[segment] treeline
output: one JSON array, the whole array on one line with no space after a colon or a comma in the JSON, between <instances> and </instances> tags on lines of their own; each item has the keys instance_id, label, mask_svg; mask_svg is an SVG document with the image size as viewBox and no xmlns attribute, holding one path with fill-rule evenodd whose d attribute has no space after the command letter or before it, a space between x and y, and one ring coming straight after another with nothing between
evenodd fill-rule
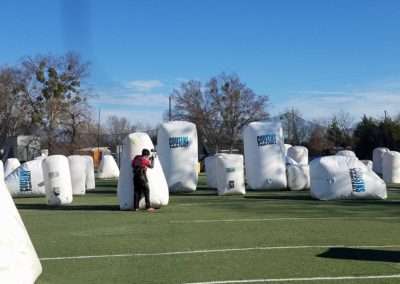
<instances>
[{"instance_id":1,"label":"treeline","mask_svg":"<svg viewBox=\"0 0 400 284\"><path fill-rule=\"evenodd\" d=\"M338 150L343 149L353 149L360 159L372 159L372 152L375 147L387 147L393 150L400 150L400 117L393 118L387 115L383 118L379 119L364 115L359 122L353 123L354 119L348 113L340 112L328 120L317 120L307 124L302 124L301 121L303 121L299 112L292 110L284 114L283 125L292 124L292 127L286 128L290 132L288 136L287 143L308 146L311 156L315 156L333 154ZM293 111L297 114L293 122Z\"/></svg>"},{"instance_id":2,"label":"treeline","mask_svg":"<svg viewBox=\"0 0 400 284\"><path fill-rule=\"evenodd\" d=\"M86 82L89 75L89 63L83 61L77 54L68 53L62 56L45 56L27 57L14 66L0 66L0 149L4 146L7 137L21 135L35 135L41 137L42 148L47 148L51 154L70 154L79 148L99 146L108 146L114 152L127 134L138 130L148 132L155 141L157 127L130 122L127 118L115 116L103 118L100 126L97 120L97 115L88 100L95 95ZM329 119L309 121L305 120L299 110L289 109L276 117L271 117L267 110L269 106L269 98L264 94L257 94L236 76L223 73L204 82L194 80L183 83L171 93L173 108L165 113L164 120L186 120L196 123L200 144L205 152L211 153L222 150L235 151L242 151L241 133L244 126L253 121L272 119L282 121L286 142L293 145L304 145L308 147L312 156L334 153L337 149L346 148L354 149L360 158L371 158L373 147L384 146L394 149L400 149L400 118L387 117L380 119L364 116L359 123L354 123L354 118L347 113L339 112Z\"/></svg>"},{"instance_id":3,"label":"treeline","mask_svg":"<svg viewBox=\"0 0 400 284\"><path fill-rule=\"evenodd\" d=\"M268 105L268 96L258 95L243 83L238 76L221 74L204 83L197 81L191 81L184 83L177 89L173 91L174 106L171 113L165 113L173 119L181 119L196 123L200 139L208 152L215 152L223 150L243 152L243 146L241 135L244 126L253 121L264 120L268 119L282 122L286 144L303 145L308 148L312 157L333 154L342 149L353 149L360 159L371 159L372 151L375 147L384 146L394 150L400 150L400 116L394 119L388 116L382 119L371 118L365 115L359 123L354 123L355 119L348 113L340 111L329 118L310 121L305 120L299 110L289 109L275 117L271 117L267 111Z\"/></svg>"}]
</instances>

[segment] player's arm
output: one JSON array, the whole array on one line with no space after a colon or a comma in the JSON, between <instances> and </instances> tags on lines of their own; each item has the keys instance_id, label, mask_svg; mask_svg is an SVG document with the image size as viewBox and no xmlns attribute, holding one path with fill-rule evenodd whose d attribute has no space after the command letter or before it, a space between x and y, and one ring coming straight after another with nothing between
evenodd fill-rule
<instances>
[{"instance_id":1,"label":"player's arm","mask_svg":"<svg viewBox=\"0 0 400 284\"><path fill-rule=\"evenodd\" d=\"M147 167L150 168L154 168L154 158L155 157L151 156L148 161L149 161Z\"/></svg>"}]
</instances>

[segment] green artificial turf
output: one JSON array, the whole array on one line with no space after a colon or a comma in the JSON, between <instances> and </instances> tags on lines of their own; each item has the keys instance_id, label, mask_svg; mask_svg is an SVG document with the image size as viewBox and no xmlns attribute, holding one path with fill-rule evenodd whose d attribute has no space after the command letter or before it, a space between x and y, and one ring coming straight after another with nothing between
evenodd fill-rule
<instances>
[{"instance_id":1,"label":"green artificial turf","mask_svg":"<svg viewBox=\"0 0 400 284\"><path fill-rule=\"evenodd\" d=\"M345 248L329 248L329 246L400 245L400 191L390 189L388 201L341 201L327 202L312 200L307 192L274 191L270 192L248 192L245 197L239 196L220 197L212 190L206 189L204 176L201 176L197 193L170 195L170 204L155 213L119 211L116 194L116 181L98 181L96 190L81 197L75 197L72 205L55 208L47 206L44 198L23 198L15 200L40 258L107 255L141 253L154 253L241 248L316 245L328 246L323 248L316 248L205 252L192 254L160 255L142 255L85 259L42 260L43 272L37 283L181 283L207 281L248 279L375 275L400 274L400 248L373 248L369 249ZM326 281L313 281L313 283L400 283L400 278L389 279Z\"/></svg>"}]
</instances>

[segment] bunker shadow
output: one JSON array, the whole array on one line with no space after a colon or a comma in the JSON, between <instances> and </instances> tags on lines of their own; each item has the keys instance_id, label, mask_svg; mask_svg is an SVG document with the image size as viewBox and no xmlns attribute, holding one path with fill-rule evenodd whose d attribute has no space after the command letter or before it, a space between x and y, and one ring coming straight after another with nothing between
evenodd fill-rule
<instances>
[{"instance_id":1,"label":"bunker shadow","mask_svg":"<svg viewBox=\"0 0 400 284\"><path fill-rule=\"evenodd\" d=\"M55 206L51 206L47 204L18 204L16 205L17 209L41 210L52 210L67 211L120 211L120 209L118 205L71 205Z\"/></svg>"},{"instance_id":2,"label":"bunker shadow","mask_svg":"<svg viewBox=\"0 0 400 284\"><path fill-rule=\"evenodd\" d=\"M258 195L256 196L245 196L246 199L254 199L273 200L306 200L311 201L316 200L311 197L306 195L280 195L274 196L268 195L262 196L264 195Z\"/></svg>"},{"instance_id":3,"label":"bunker shadow","mask_svg":"<svg viewBox=\"0 0 400 284\"><path fill-rule=\"evenodd\" d=\"M115 194L113 195L117 194L117 190L116 189L112 190L107 189L103 190L101 189L96 189L94 190L88 190L87 189L86 194Z\"/></svg>"},{"instance_id":4,"label":"bunker shadow","mask_svg":"<svg viewBox=\"0 0 400 284\"><path fill-rule=\"evenodd\" d=\"M316 256L318 257L335 259L353 260L366 261L389 262L400 263L400 251L392 251L372 249L350 248L331 248L325 252Z\"/></svg>"},{"instance_id":5,"label":"bunker shadow","mask_svg":"<svg viewBox=\"0 0 400 284\"><path fill-rule=\"evenodd\" d=\"M197 197L204 197L213 196L217 196L217 192L216 191L202 190L197 190L193 192L170 192L169 194L172 196L180 196Z\"/></svg>"}]
</instances>

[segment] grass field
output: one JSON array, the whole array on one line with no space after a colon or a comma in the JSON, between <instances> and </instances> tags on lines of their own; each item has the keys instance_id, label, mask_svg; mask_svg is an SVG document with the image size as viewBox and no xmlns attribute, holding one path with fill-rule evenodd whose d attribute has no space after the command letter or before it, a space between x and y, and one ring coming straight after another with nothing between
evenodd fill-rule
<instances>
[{"instance_id":1,"label":"grass field","mask_svg":"<svg viewBox=\"0 0 400 284\"><path fill-rule=\"evenodd\" d=\"M53 209L46 206L44 198L30 198L16 199L17 205L37 251L42 260L43 272L37 283L181 283L241 280L249 281L225 283L264 283L253 279L274 279L280 283L294 283L290 279L313 278L313 283L400 283L400 278L382 278L364 279L364 276L400 275L400 191L390 189L388 201L346 201L324 202L312 200L307 192L250 192L244 197L219 197L205 186L205 178L201 177L198 191L192 194L171 195L170 205L154 213L118 211L115 182L99 182L95 191L81 197L75 197L72 205ZM362 277L359 279L329 279L342 276ZM309 283L312 279L303 279L302 283ZM322 280L315 277L329 277Z\"/></svg>"}]
</instances>

